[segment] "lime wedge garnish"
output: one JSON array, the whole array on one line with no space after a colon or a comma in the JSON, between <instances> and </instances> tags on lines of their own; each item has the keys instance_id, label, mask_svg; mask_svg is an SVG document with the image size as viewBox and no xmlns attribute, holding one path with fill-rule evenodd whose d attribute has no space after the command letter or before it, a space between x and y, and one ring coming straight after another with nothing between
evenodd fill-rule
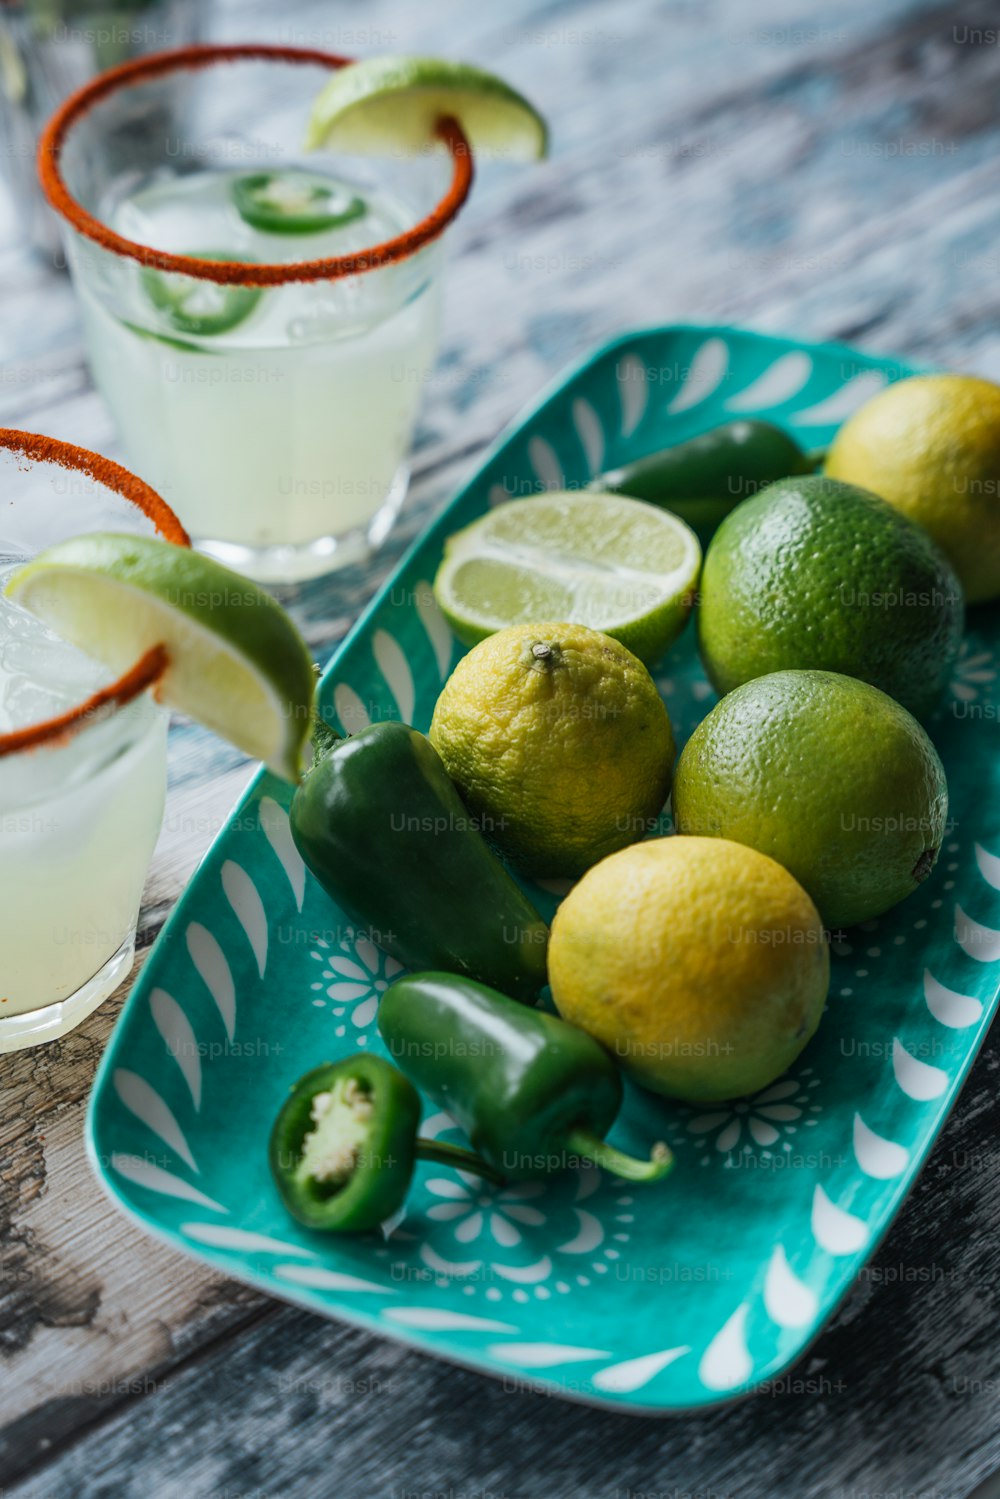
<instances>
[{"instance_id":1,"label":"lime wedge garnish","mask_svg":"<svg viewBox=\"0 0 1000 1499\"><path fill-rule=\"evenodd\" d=\"M143 288L152 305L164 315L171 328L180 332L202 337L216 336L229 331L244 321L255 307L261 295L259 288L236 285L225 285L177 273L160 272L150 268L142 268L141 279ZM244 262L248 259L242 252L190 251L195 258L214 261L237 259Z\"/></svg>"},{"instance_id":2,"label":"lime wedge garnish","mask_svg":"<svg viewBox=\"0 0 1000 1499\"><path fill-rule=\"evenodd\" d=\"M365 201L345 187L319 176L298 172L252 174L236 178L231 185L232 202L243 220L260 231L275 234L313 234L339 227L365 215L367 208Z\"/></svg>"},{"instance_id":3,"label":"lime wedge garnish","mask_svg":"<svg viewBox=\"0 0 1000 1499\"><path fill-rule=\"evenodd\" d=\"M444 117L456 118L475 151L520 160L534 160L547 155L547 128L544 119L524 97L496 76L472 65L433 57L394 55L373 57L343 67L334 74L313 105L306 136L306 147L367 154L420 153L434 141L437 122Z\"/></svg>"},{"instance_id":4,"label":"lime wedge garnish","mask_svg":"<svg viewBox=\"0 0 1000 1499\"><path fill-rule=\"evenodd\" d=\"M483 518L449 538L434 585L437 602L460 640L471 645L502 628L536 620L557 620L586 625L615 637L648 664L653 664L680 633L692 606L701 564L701 550L694 532L674 515L642 502L608 493L549 492L499 505Z\"/></svg>"},{"instance_id":5,"label":"lime wedge garnish","mask_svg":"<svg viewBox=\"0 0 1000 1499\"><path fill-rule=\"evenodd\" d=\"M309 732L315 678L307 647L284 610L257 585L203 555L151 537L96 533L58 543L21 568L7 584L6 594L43 620L52 630L118 674L156 645L165 646L170 663L156 690L160 700L190 716L291 782L299 778L304 743Z\"/></svg>"}]
</instances>

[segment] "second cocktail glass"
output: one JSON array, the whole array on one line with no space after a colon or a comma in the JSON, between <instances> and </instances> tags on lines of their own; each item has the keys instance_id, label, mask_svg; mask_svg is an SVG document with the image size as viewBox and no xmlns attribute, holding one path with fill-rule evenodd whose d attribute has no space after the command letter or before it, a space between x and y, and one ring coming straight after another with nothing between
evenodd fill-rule
<instances>
[{"instance_id":1,"label":"second cocktail glass","mask_svg":"<svg viewBox=\"0 0 1000 1499\"><path fill-rule=\"evenodd\" d=\"M118 680L2 594L13 573L40 550L74 532L111 528L188 545L183 528L158 496L132 474L86 450L31 434L0 428L0 950L0 1054L57 1039L78 1025L129 973L133 959L137 914L146 873L160 829L165 799L167 715L151 695L167 664L161 649L141 653Z\"/></svg>"},{"instance_id":2,"label":"second cocktail glass","mask_svg":"<svg viewBox=\"0 0 1000 1499\"><path fill-rule=\"evenodd\" d=\"M129 63L80 90L52 119L41 144L42 186L64 221L94 374L115 418L133 465L167 498L202 549L263 582L287 582L318 575L360 558L384 539L406 493L407 457L419 401L436 353L444 231L463 203L472 181L471 155L461 130L451 121L441 127L441 150L365 162L303 155L310 103L345 58L298 49L247 46L188 49Z\"/></svg>"}]
</instances>

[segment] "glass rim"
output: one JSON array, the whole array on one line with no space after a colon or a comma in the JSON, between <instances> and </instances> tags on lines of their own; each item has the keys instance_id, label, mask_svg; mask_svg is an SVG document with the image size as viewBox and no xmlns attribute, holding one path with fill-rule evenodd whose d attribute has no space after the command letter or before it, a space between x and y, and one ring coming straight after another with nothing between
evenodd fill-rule
<instances>
[{"instance_id":1,"label":"glass rim","mask_svg":"<svg viewBox=\"0 0 1000 1499\"><path fill-rule=\"evenodd\" d=\"M161 539L189 549L192 541L175 513L154 489L121 465L87 449L55 438L0 426L0 448L33 463L55 465L85 475L134 506L151 521ZM165 646L156 644L118 678L59 715L16 730L0 733L0 758L47 745L61 743L119 711L159 681L170 663Z\"/></svg>"},{"instance_id":2,"label":"glass rim","mask_svg":"<svg viewBox=\"0 0 1000 1499\"><path fill-rule=\"evenodd\" d=\"M83 207L70 191L61 172L61 153L71 130L94 106L124 88L180 70L201 70L222 62L258 61L316 65L334 70L354 62L353 58L320 50L254 43L223 45L205 44L162 51L132 59L99 75L69 96L50 118L40 138L37 156L38 177L50 206L79 233L110 252L152 268L227 285L273 286L305 281L334 280L390 265L408 258L441 235L461 209L471 189L474 174L471 147L457 119L442 116L435 132L452 157L453 175L445 195L411 229L362 251L332 258L286 263L255 263L240 261L219 261L155 250L118 234Z\"/></svg>"}]
</instances>

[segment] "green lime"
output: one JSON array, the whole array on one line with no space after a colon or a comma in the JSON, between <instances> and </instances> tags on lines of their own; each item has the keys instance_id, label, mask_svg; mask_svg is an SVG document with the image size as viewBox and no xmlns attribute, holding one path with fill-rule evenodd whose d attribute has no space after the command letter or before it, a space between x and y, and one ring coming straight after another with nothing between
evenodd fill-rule
<instances>
[{"instance_id":1,"label":"green lime","mask_svg":"<svg viewBox=\"0 0 1000 1499\"><path fill-rule=\"evenodd\" d=\"M674 515L638 500L604 493L555 491L501 504L462 531L450 537L433 587L439 605L460 640L471 645L502 628L539 619L569 620L613 636L647 664L654 664L680 633L692 608L701 562L700 544L691 529Z\"/></svg>"},{"instance_id":2,"label":"green lime","mask_svg":"<svg viewBox=\"0 0 1000 1499\"><path fill-rule=\"evenodd\" d=\"M161 701L184 712L292 782L299 778L303 747L309 733L315 680L307 647L284 610L257 585L199 553L150 537L96 532L59 543L19 570L7 585L6 593L63 637L118 673L158 644L166 647L170 663L156 690Z\"/></svg>"},{"instance_id":3,"label":"green lime","mask_svg":"<svg viewBox=\"0 0 1000 1499\"><path fill-rule=\"evenodd\" d=\"M434 141L436 125L444 117L456 118L475 151L521 160L542 159L547 153L547 129L544 119L524 97L495 75L470 64L426 56L387 55L368 58L339 69L313 104L306 139L307 148L373 154L421 153Z\"/></svg>"},{"instance_id":4,"label":"green lime","mask_svg":"<svg viewBox=\"0 0 1000 1499\"><path fill-rule=\"evenodd\" d=\"M146 267L141 272L142 286L152 305L164 315L171 328L179 332L201 337L213 337L231 330L246 320L260 299L261 288L222 284L182 274L162 272ZM232 259L232 253L214 251L189 252L196 258L218 262Z\"/></svg>"},{"instance_id":5,"label":"green lime","mask_svg":"<svg viewBox=\"0 0 1000 1499\"><path fill-rule=\"evenodd\" d=\"M912 377L893 384L866 403L841 428L829 450L825 466L828 475L868 487L927 530L951 560L970 604L1000 597L1000 385L974 376L947 373Z\"/></svg>"},{"instance_id":6,"label":"green lime","mask_svg":"<svg viewBox=\"0 0 1000 1499\"><path fill-rule=\"evenodd\" d=\"M820 476L781 480L739 505L721 525L706 553L698 624L701 653L707 674L721 695L753 678L788 669L815 669L855 676L884 690L921 718L933 708L947 683L960 646L964 613L961 586L945 556L927 534L880 498L864 490Z\"/></svg>"},{"instance_id":7,"label":"green lime","mask_svg":"<svg viewBox=\"0 0 1000 1499\"><path fill-rule=\"evenodd\" d=\"M253 174L236 178L230 186L235 207L244 221L260 231L275 234L313 234L340 227L366 215L367 203L349 189L321 176L300 172Z\"/></svg>"},{"instance_id":8,"label":"green lime","mask_svg":"<svg viewBox=\"0 0 1000 1499\"><path fill-rule=\"evenodd\" d=\"M608 636L574 623L538 623L501 630L474 647L456 667L437 701L429 738L485 836L498 845L521 871L541 876L575 877L607 854L643 838L654 825L669 790L674 753L671 720L647 670L631 652Z\"/></svg>"},{"instance_id":9,"label":"green lime","mask_svg":"<svg viewBox=\"0 0 1000 1499\"><path fill-rule=\"evenodd\" d=\"M822 671L783 671L750 681L723 698L696 729L678 761L673 792L673 818L680 833L726 838L753 847L783 865L809 893L828 927L847 926L878 916L916 889L931 871L939 853L947 818L947 786L941 762L927 734L907 711L881 691L857 679Z\"/></svg>"}]
</instances>

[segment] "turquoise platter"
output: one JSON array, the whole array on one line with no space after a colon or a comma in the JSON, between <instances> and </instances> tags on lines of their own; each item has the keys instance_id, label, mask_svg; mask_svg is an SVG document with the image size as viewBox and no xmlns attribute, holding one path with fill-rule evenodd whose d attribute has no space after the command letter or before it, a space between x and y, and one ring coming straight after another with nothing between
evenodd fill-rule
<instances>
[{"instance_id":1,"label":"turquoise platter","mask_svg":"<svg viewBox=\"0 0 1000 1499\"><path fill-rule=\"evenodd\" d=\"M593 1170L494 1191L432 1165L420 1166L406 1215L377 1237L330 1239L299 1228L285 1213L267 1173L269 1126L292 1081L320 1061L381 1046L374 1021L379 996L399 968L348 922L306 873L290 841L288 787L258 775L191 881L139 976L103 1059L88 1111L88 1148L95 1173L116 1204L152 1234L221 1271L286 1300L506 1380L621 1409L665 1414L710 1406L779 1382L834 1310L892 1222L947 1117L991 1021L1000 995L1000 767L997 750L999 609L973 611L949 696L930 726L952 786L951 822L943 853L930 879L896 910L835 940L831 994L820 1031L790 1073L752 1098L708 1110L668 1104L631 1087L611 1139L637 1153L662 1134L677 1154L674 1174L655 1188L630 1187ZM332 659L320 688L326 713L346 733L384 716L428 727L437 693L462 653L437 611L430 587L446 536L503 498L569 485L737 416L765 416L818 447L862 400L912 369L844 346L803 344L734 328L682 326L628 332L579 363L501 437L470 480L408 554ZM714 702L689 627L656 674L681 745ZM448 1117L431 1112L424 1132L459 1141ZM538 900L549 915L556 899L542 890Z\"/></svg>"}]
</instances>

